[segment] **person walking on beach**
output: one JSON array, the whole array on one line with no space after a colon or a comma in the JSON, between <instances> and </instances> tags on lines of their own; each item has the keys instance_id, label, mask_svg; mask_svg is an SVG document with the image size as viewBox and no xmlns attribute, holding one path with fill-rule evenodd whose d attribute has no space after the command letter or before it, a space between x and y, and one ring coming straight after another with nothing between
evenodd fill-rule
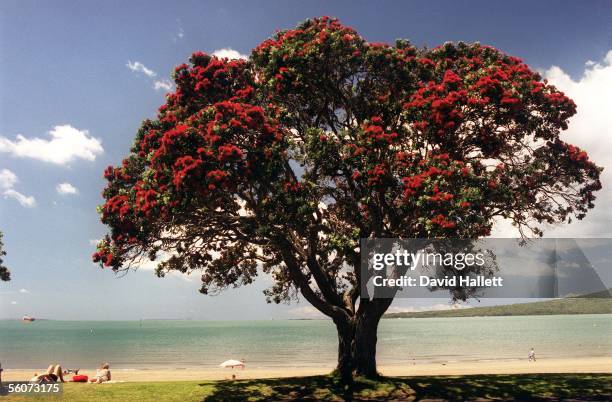
<instances>
[{"instance_id":1,"label":"person walking on beach","mask_svg":"<svg viewBox=\"0 0 612 402\"><path fill-rule=\"evenodd\" d=\"M528 360L531 361L535 362L536 360L534 348L532 347L528 354Z\"/></svg>"}]
</instances>

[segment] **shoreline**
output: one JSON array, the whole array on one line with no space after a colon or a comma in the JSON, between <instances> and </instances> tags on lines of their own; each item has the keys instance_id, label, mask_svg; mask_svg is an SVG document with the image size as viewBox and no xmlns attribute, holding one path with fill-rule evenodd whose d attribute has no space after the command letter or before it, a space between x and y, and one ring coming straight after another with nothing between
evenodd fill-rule
<instances>
[{"instance_id":1,"label":"shoreline","mask_svg":"<svg viewBox=\"0 0 612 402\"><path fill-rule=\"evenodd\" d=\"M523 374L558 373L605 373L612 374L612 356L598 357L543 359L534 362L529 362L525 359L519 360L494 360L465 362L459 361L443 363L423 363L388 365L379 365L379 371L386 376L425 376L470 375ZM221 380L230 379L233 373L237 379L255 379L297 377L329 374L333 370L334 366L304 367L258 367L250 368L247 363L247 368L241 369L205 368L187 368L115 369L111 368L114 382L167 381ZM2 381L8 381L27 380L33 376L34 372L43 372L44 368L38 370L5 368L2 374ZM81 369L79 373L91 376L95 373L95 369ZM72 377L68 374L66 380Z\"/></svg>"}]
</instances>

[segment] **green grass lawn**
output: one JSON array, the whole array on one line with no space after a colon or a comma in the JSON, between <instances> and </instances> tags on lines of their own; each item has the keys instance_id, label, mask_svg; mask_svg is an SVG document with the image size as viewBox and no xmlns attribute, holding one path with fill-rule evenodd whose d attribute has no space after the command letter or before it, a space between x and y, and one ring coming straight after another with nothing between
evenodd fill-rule
<instances>
[{"instance_id":1,"label":"green grass lawn","mask_svg":"<svg viewBox=\"0 0 612 402\"><path fill-rule=\"evenodd\" d=\"M120 383L101 385L69 383L65 385L63 397L4 397L0 399L10 401L49 401L58 400L81 401L289 401L346 401L406 401L426 399L449 400L536 400L549 401L571 399L612 401L612 375L600 374L531 374L527 375L486 375L430 377L384 377L377 381L358 379L351 391L345 390L332 376L317 376L262 380L165 382Z\"/></svg>"}]
</instances>

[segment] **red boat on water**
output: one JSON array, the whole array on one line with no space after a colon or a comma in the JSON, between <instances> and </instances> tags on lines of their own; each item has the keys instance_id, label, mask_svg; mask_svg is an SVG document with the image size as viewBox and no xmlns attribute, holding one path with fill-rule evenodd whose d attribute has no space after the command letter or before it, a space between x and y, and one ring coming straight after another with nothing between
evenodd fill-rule
<instances>
[{"instance_id":1,"label":"red boat on water","mask_svg":"<svg viewBox=\"0 0 612 402\"><path fill-rule=\"evenodd\" d=\"M35 318L33 317L27 316L29 315L25 315L22 317L22 321L25 322L31 322L35 321Z\"/></svg>"}]
</instances>

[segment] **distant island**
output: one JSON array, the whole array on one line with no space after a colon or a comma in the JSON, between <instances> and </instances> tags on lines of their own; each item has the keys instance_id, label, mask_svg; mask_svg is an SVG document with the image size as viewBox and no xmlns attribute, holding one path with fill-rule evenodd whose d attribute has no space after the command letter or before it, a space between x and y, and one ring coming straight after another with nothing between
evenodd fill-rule
<instances>
[{"instance_id":1,"label":"distant island","mask_svg":"<svg viewBox=\"0 0 612 402\"><path fill-rule=\"evenodd\" d=\"M612 298L609 290L588 295L536 302L493 306L430 311L412 312L402 312L385 314L384 318L424 318L447 317L467 317L490 316L513 316L536 315L584 314L612 314Z\"/></svg>"}]
</instances>

